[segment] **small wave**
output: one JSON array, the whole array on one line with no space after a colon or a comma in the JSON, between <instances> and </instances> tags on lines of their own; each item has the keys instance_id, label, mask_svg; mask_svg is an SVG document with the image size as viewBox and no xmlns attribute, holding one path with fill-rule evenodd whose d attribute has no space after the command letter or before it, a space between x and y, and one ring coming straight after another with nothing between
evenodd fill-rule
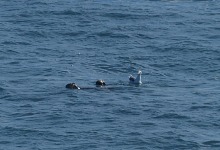
<instances>
[{"instance_id":1,"label":"small wave","mask_svg":"<svg viewBox=\"0 0 220 150\"><path fill-rule=\"evenodd\" d=\"M220 147L220 141L214 140L209 141L203 142L204 145L208 145L214 147Z\"/></svg>"},{"instance_id":2,"label":"small wave","mask_svg":"<svg viewBox=\"0 0 220 150\"><path fill-rule=\"evenodd\" d=\"M30 104L25 104L19 107L26 108L32 108L32 105Z\"/></svg>"},{"instance_id":3,"label":"small wave","mask_svg":"<svg viewBox=\"0 0 220 150\"><path fill-rule=\"evenodd\" d=\"M139 14L131 13L121 13L117 12L119 13L115 12L117 13L109 12L111 13L104 13L102 16L115 19L137 19L146 18L146 15L148 18L148 15Z\"/></svg>"},{"instance_id":4,"label":"small wave","mask_svg":"<svg viewBox=\"0 0 220 150\"><path fill-rule=\"evenodd\" d=\"M22 35L22 34L20 35L25 36L33 37L36 38L34 37L39 38L43 38L47 37L47 34L43 33L45 32L39 31L29 31L25 33Z\"/></svg>"},{"instance_id":5,"label":"small wave","mask_svg":"<svg viewBox=\"0 0 220 150\"><path fill-rule=\"evenodd\" d=\"M1 87L0 88L0 92L3 92L5 89Z\"/></svg>"},{"instance_id":6,"label":"small wave","mask_svg":"<svg viewBox=\"0 0 220 150\"><path fill-rule=\"evenodd\" d=\"M105 37L118 38L130 38L130 36L125 34L119 33L115 33L107 31L103 31L96 34L101 37Z\"/></svg>"},{"instance_id":7,"label":"small wave","mask_svg":"<svg viewBox=\"0 0 220 150\"><path fill-rule=\"evenodd\" d=\"M32 45L30 43L26 42L16 42L16 44L23 45Z\"/></svg>"},{"instance_id":8,"label":"small wave","mask_svg":"<svg viewBox=\"0 0 220 150\"><path fill-rule=\"evenodd\" d=\"M46 135L50 135L54 136L58 135L48 131L41 131L36 129L32 129L22 128L12 127L6 126L5 128L4 126L3 134L8 135L9 133L13 135L14 136L28 135L26 136L31 135L31 136L35 135L33 136Z\"/></svg>"},{"instance_id":9,"label":"small wave","mask_svg":"<svg viewBox=\"0 0 220 150\"><path fill-rule=\"evenodd\" d=\"M15 118L19 117L24 118L22 117L34 116L36 114L29 112L31 113L16 113L12 114L12 117L17 117Z\"/></svg>"},{"instance_id":10,"label":"small wave","mask_svg":"<svg viewBox=\"0 0 220 150\"><path fill-rule=\"evenodd\" d=\"M24 11L24 12L21 13L17 16L24 18L29 18L33 15L29 12Z\"/></svg>"},{"instance_id":11,"label":"small wave","mask_svg":"<svg viewBox=\"0 0 220 150\"><path fill-rule=\"evenodd\" d=\"M79 32L72 32L60 33L61 35L73 37L78 36L85 34L85 32L81 31L77 31Z\"/></svg>"},{"instance_id":12,"label":"small wave","mask_svg":"<svg viewBox=\"0 0 220 150\"><path fill-rule=\"evenodd\" d=\"M133 132L128 133L129 136L141 136L143 134L141 133L136 131L135 133L135 131Z\"/></svg>"},{"instance_id":13,"label":"small wave","mask_svg":"<svg viewBox=\"0 0 220 150\"><path fill-rule=\"evenodd\" d=\"M21 63L18 61L13 61L7 64L12 65L17 65Z\"/></svg>"},{"instance_id":14,"label":"small wave","mask_svg":"<svg viewBox=\"0 0 220 150\"><path fill-rule=\"evenodd\" d=\"M212 107L208 106L193 106L189 109L192 110L205 109L210 109Z\"/></svg>"},{"instance_id":15,"label":"small wave","mask_svg":"<svg viewBox=\"0 0 220 150\"><path fill-rule=\"evenodd\" d=\"M68 15L66 16L70 15L69 16L77 15L81 15L81 13L70 9L69 10L65 10L58 12L54 12L55 15Z\"/></svg>"},{"instance_id":16,"label":"small wave","mask_svg":"<svg viewBox=\"0 0 220 150\"><path fill-rule=\"evenodd\" d=\"M157 125L155 123L147 121L140 121L142 122L134 123L134 127L140 128L145 127L154 127Z\"/></svg>"},{"instance_id":17,"label":"small wave","mask_svg":"<svg viewBox=\"0 0 220 150\"><path fill-rule=\"evenodd\" d=\"M216 38L216 40L219 39L220 39L220 35L215 35L211 36L208 36L209 39L211 39L215 40Z\"/></svg>"},{"instance_id":18,"label":"small wave","mask_svg":"<svg viewBox=\"0 0 220 150\"><path fill-rule=\"evenodd\" d=\"M112 18L125 18L123 19L131 17L131 14L119 13L105 13L104 16Z\"/></svg>"},{"instance_id":19,"label":"small wave","mask_svg":"<svg viewBox=\"0 0 220 150\"><path fill-rule=\"evenodd\" d=\"M5 41L1 43L4 45L32 45L30 43L24 42L19 42L9 41Z\"/></svg>"},{"instance_id":20,"label":"small wave","mask_svg":"<svg viewBox=\"0 0 220 150\"><path fill-rule=\"evenodd\" d=\"M12 142L10 141L0 141L0 144L6 145L4 144L10 144Z\"/></svg>"},{"instance_id":21,"label":"small wave","mask_svg":"<svg viewBox=\"0 0 220 150\"><path fill-rule=\"evenodd\" d=\"M32 6L35 5L39 6L40 5L48 5L48 3L46 2L42 2L38 1L34 2L36 1L28 1L28 4Z\"/></svg>"},{"instance_id":22,"label":"small wave","mask_svg":"<svg viewBox=\"0 0 220 150\"><path fill-rule=\"evenodd\" d=\"M37 14L42 15L56 15L60 16L58 15L65 16L70 16L81 15L81 12L78 12L70 9L68 10L55 11L53 10L42 10L44 11L40 10L42 11L37 11Z\"/></svg>"},{"instance_id":23,"label":"small wave","mask_svg":"<svg viewBox=\"0 0 220 150\"><path fill-rule=\"evenodd\" d=\"M4 45L15 45L15 42L11 41L5 41L1 43Z\"/></svg>"},{"instance_id":24,"label":"small wave","mask_svg":"<svg viewBox=\"0 0 220 150\"><path fill-rule=\"evenodd\" d=\"M117 109L119 110L115 110L115 113L119 114L128 115L139 115L140 113L136 111L132 111L127 109Z\"/></svg>"},{"instance_id":25,"label":"small wave","mask_svg":"<svg viewBox=\"0 0 220 150\"><path fill-rule=\"evenodd\" d=\"M141 33L137 34L136 35L137 38L146 39L153 39L155 38L148 35Z\"/></svg>"},{"instance_id":26,"label":"small wave","mask_svg":"<svg viewBox=\"0 0 220 150\"><path fill-rule=\"evenodd\" d=\"M166 119L188 119L188 117L186 116L181 115L173 113L165 113L167 114L160 115L153 118Z\"/></svg>"}]
</instances>

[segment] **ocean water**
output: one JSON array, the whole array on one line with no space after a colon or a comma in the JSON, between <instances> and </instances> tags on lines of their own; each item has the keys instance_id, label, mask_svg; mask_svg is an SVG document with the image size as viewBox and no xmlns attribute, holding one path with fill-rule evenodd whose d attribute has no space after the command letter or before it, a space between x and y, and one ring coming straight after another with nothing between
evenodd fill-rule
<instances>
[{"instance_id":1,"label":"ocean water","mask_svg":"<svg viewBox=\"0 0 220 150\"><path fill-rule=\"evenodd\" d=\"M70 150L74 149L87 150L125 150L188 149L193 150L220 149L220 25L220 2L216 0L141 0L137 1L131 0L46 0L0 0L0 7L0 141L0 150ZM137 86L128 84L128 77L131 73L135 76L139 69L143 71L142 78L143 84ZM65 84L74 82L81 87L90 87L86 89L76 90L65 89ZM104 79L107 85L105 88L95 88L96 79Z\"/></svg>"}]
</instances>

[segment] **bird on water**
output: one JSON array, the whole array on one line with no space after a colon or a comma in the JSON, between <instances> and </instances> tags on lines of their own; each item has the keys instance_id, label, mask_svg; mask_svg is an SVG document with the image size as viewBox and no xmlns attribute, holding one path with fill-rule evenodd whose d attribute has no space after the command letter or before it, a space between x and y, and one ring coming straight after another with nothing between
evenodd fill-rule
<instances>
[{"instance_id":1,"label":"bird on water","mask_svg":"<svg viewBox=\"0 0 220 150\"><path fill-rule=\"evenodd\" d=\"M139 70L136 78L131 75L130 74L129 79L130 83L137 84L142 84L141 77L142 72L143 71Z\"/></svg>"}]
</instances>

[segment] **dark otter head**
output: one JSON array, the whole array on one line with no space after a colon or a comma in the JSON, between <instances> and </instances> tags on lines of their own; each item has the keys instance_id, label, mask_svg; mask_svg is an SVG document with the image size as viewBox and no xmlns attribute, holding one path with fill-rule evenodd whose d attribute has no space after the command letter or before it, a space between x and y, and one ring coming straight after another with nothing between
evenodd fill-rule
<instances>
[{"instance_id":1,"label":"dark otter head","mask_svg":"<svg viewBox=\"0 0 220 150\"><path fill-rule=\"evenodd\" d=\"M81 89L74 83L68 83L66 86L66 88L73 89Z\"/></svg>"},{"instance_id":2,"label":"dark otter head","mask_svg":"<svg viewBox=\"0 0 220 150\"><path fill-rule=\"evenodd\" d=\"M106 85L104 80L97 80L96 82L96 86L105 86Z\"/></svg>"}]
</instances>

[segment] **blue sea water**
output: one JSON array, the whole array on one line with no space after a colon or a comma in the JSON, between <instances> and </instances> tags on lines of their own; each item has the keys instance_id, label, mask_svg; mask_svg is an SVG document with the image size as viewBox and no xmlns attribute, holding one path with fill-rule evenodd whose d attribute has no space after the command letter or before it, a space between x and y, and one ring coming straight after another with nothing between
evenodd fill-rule
<instances>
[{"instance_id":1,"label":"blue sea water","mask_svg":"<svg viewBox=\"0 0 220 150\"><path fill-rule=\"evenodd\" d=\"M203 149L220 149L220 25L220 2L216 0L141 0L137 1L131 0L46 0L0 0L0 7L0 141L0 150L67 150L74 149L119 150L136 149L140 150L165 149L188 149L192 150ZM142 77L143 84L139 86L129 85L127 77L131 74L135 75L140 68L143 72ZM90 87L89 89L75 90L66 89L65 84L74 82L81 87ZM94 84L97 79L104 79L107 84L106 88L96 88Z\"/></svg>"}]
</instances>

